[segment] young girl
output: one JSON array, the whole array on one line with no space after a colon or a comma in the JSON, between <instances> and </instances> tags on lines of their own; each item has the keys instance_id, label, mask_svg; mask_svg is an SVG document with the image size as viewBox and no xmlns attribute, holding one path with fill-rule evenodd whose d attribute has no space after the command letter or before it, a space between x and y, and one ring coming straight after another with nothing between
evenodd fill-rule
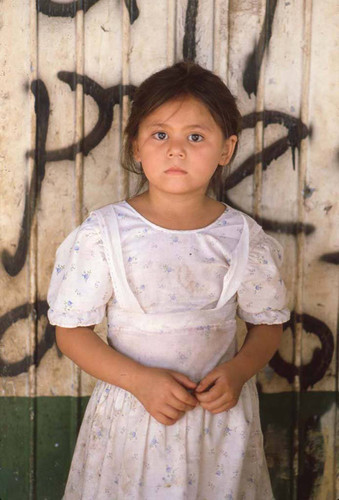
<instances>
[{"instance_id":1,"label":"young girl","mask_svg":"<svg viewBox=\"0 0 339 500\"><path fill-rule=\"evenodd\" d=\"M84 370L99 379L87 407L74 454L64 499L148 499L180 500L185 499L273 499L264 453L256 387L253 376L268 362L278 347L284 322L289 318L285 288L279 272L282 260L282 248L276 240L266 234L252 218L208 196L209 188L218 184L223 167L231 161L237 146L240 116L231 93L217 76L195 64L182 62L156 73L143 82L136 92L126 130L123 163L141 174L142 185L147 179L147 190L132 198L97 209L65 239L58 249L48 295L50 323L56 325L57 344L62 351ZM244 344L238 353L236 342L236 314L246 322L248 333ZM108 313L108 346L93 332L94 328Z\"/></svg>"}]
</instances>

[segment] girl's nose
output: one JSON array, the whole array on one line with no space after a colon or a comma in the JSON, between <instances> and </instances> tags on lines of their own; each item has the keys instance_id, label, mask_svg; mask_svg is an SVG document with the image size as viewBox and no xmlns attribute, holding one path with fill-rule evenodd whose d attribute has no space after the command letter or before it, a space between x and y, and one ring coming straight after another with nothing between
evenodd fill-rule
<instances>
[{"instance_id":1,"label":"girl's nose","mask_svg":"<svg viewBox=\"0 0 339 500\"><path fill-rule=\"evenodd\" d=\"M178 156L180 158L184 158L185 156L185 151L182 143L180 142L182 141L171 141L168 145L168 149L167 153L169 158L177 157Z\"/></svg>"}]
</instances>

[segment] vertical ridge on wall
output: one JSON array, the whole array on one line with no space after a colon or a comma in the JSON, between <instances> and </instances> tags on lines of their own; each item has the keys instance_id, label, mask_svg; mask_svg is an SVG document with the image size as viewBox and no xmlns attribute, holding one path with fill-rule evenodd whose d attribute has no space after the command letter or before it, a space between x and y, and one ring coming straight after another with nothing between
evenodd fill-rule
<instances>
[{"instance_id":1,"label":"vertical ridge on wall","mask_svg":"<svg viewBox=\"0 0 339 500\"><path fill-rule=\"evenodd\" d=\"M297 279L296 302L295 306L297 315L296 326L295 351L295 364L301 367L302 359L301 353L302 333L302 324L303 302L302 297L304 257L305 235L303 228L305 219L304 204L304 192L306 183L307 163L307 152L308 138L301 140L298 167L298 222L297 245ZM308 127L309 85L310 61L311 31L312 0L304 0L303 60L301 91L301 99L300 118ZM296 390L300 391L300 375L298 374L295 378L294 386Z\"/></svg>"},{"instance_id":2,"label":"vertical ridge on wall","mask_svg":"<svg viewBox=\"0 0 339 500\"><path fill-rule=\"evenodd\" d=\"M265 51L260 67L258 59L258 49L255 55L256 61L255 67L258 68L255 77L257 80L257 88L255 106L255 110L258 116L262 117L257 120L255 126L255 140L254 151L256 159L253 177L253 215L260 223L261 215L262 189L262 173L263 167L262 160L262 152L264 148L264 133L263 118L265 105L264 101L265 83L265 72L266 60ZM264 35L266 38L266 26L264 26L266 17L266 0L260 0L258 9L259 25L262 26L262 32L265 31Z\"/></svg>"},{"instance_id":3,"label":"vertical ridge on wall","mask_svg":"<svg viewBox=\"0 0 339 500\"><path fill-rule=\"evenodd\" d=\"M166 55L167 53L166 64L168 66L173 65L175 61L175 37L176 15L176 0L167 0L167 17L168 21L167 26L167 40Z\"/></svg>"},{"instance_id":4,"label":"vertical ridge on wall","mask_svg":"<svg viewBox=\"0 0 339 500\"><path fill-rule=\"evenodd\" d=\"M228 0L214 0L213 6L214 8L214 18L213 41L213 71L221 77L227 85L228 58L229 32L229 22L228 18L229 4Z\"/></svg>"},{"instance_id":5,"label":"vertical ridge on wall","mask_svg":"<svg viewBox=\"0 0 339 500\"><path fill-rule=\"evenodd\" d=\"M223 81L228 86L228 73L229 51L229 0L214 0L213 3L214 14L213 37L213 70ZM228 165L223 168L223 183L231 171L231 165ZM222 183L220 183L219 190L216 196L219 200L222 199Z\"/></svg>"},{"instance_id":6,"label":"vertical ridge on wall","mask_svg":"<svg viewBox=\"0 0 339 500\"><path fill-rule=\"evenodd\" d=\"M300 368L303 362L302 357L303 309L303 291L305 235L303 228L305 220L304 201L304 190L306 183L308 138L301 140L298 167L298 221L297 244L297 270L295 309L296 313L295 336L294 362L296 366ZM302 71L301 94L300 119L308 128L309 125L309 89L310 67L311 30L312 8L312 0L304 0L303 41L303 48ZM294 436L294 497L299 499L300 469L300 449L302 442L300 432L300 409L301 405L300 394L301 388L300 371L294 378L294 389L297 393L296 404L296 426Z\"/></svg>"},{"instance_id":7,"label":"vertical ridge on wall","mask_svg":"<svg viewBox=\"0 0 339 500\"><path fill-rule=\"evenodd\" d=\"M81 224L83 217L83 143L82 143L84 136L84 96L83 85L78 82L75 88L75 118L74 143L80 145L75 152L75 224L77 225ZM84 15L83 10L78 10L75 17L76 43L76 74L82 78L84 75Z\"/></svg>"},{"instance_id":8,"label":"vertical ridge on wall","mask_svg":"<svg viewBox=\"0 0 339 500\"><path fill-rule=\"evenodd\" d=\"M74 194L75 198L74 202L75 212L75 226L79 226L83 222L84 212L83 192L84 178L83 143L84 137L84 83L77 81L75 88L75 118L74 143L80 147L76 146L74 167L75 171L75 187ZM79 9L76 13L75 18L75 37L76 65L75 63L76 78L84 78L84 49L85 45L84 32L84 14L83 9ZM80 408L82 392L82 372L79 366L72 362L74 373L74 388L73 392L77 403L73 408L76 413L74 420L78 429L81 423L81 408Z\"/></svg>"},{"instance_id":9,"label":"vertical ridge on wall","mask_svg":"<svg viewBox=\"0 0 339 500\"><path fill-rule=\"evenodd\" d=\"M185 27L186 17L188 5L189 0L185 0L183 1L179 0L175 0L176 4L175 15L175 60L180 60L184 59L185 54L183 49L185 33Z\"/></svg>"},{"instance_id":10,"label":"vertical ridge on wall","mask_svg":"<svg viewBox=\"0 0 339 500\"><path fill-rule=\"evenodd\" d=\"M304 205L305 201L305 191L307 171L307 160L308 146L309 138L304 138L300 144L300 151L298 165L298 221L297 244L297 272L295 302L296 319L295 320L295 342L294 363L299 369L303 364L302 354L303 320L304 307L303 300L304 268L305 264L305 233L303 229L305 221L305 209ZM301 84L300 119L309 128L309 92L310 70L311 40L312 0L304 0L303 37L302 77ZM295 474L294 481L294 494L295 498L300 498L300 486L302 483L300 479L302 465L300 461L302 455L301 450L304 444L302 439L301 428L301 390L303 390L301 382L301 374L300 370L294 378L294 388L298 395L296 399L296 423L294 449L294 470Z\"/></svg>"},{"instance_id":11,"label":"vertical ridge on wall","mask_svg":"<svg viewBox=\"0 0 339 500\"><path fill-rule=\"evenodd\" d=\"M310 130L309 139L307 143L307 169L303 189L305 225L313 224L316 229L313 237L305 236L303 275L303 321L301 391L301 413L308 416L301 421L300 432L300 445L301 451L299 477L299 495L305 491L316 498L337 498L333 468L335 464L336 418L336 386L338 346L338 339L336 334L338 330L338 259L327 259L330 251L338 257L339 237L335 221L339 220L338 187L338 137L335 116L339 114L338 103L338 90L339 60L337 56L338 22L338 3L331 0L320 2L304 3L302 7L311 9L309 28L310 50L304 42L301 46L301 52L309 51L310 67L305 75L307 85L305 91L309 94L306 120ZM317 391L326 394L333 394L334 398L321 412L318 405L310 412L306 402ZM313 342L316 339L323 356L316 357L317 353ZM311 490L308 483L311 476L315 487ZM321 332L327 332L326 338L322 337Z\"/></svg>"},{"instance_id":12,"label":"vertical ridge on wall","mask_svg":"<svg viewBox=\"0 0 339 500\"><path fill-rule=\"evenodd\" d=\"M25 230L29 243L27 264L28 282L28 303L32 305L31 313L28 317L29 342L28 353L34 361L30 366L28 372L29 419L30 439L29 472L29 485L28 490L29 500L34 499L36 492L36 458L37 436L37 409L36 405L37 385L36 359L37 351L37 248L37 210L39 201L36 197L38 192L38 178L39 174L38 169L37 152L35 156L27 158L27 169L26 180L28 178L26 196L31 195L27 208L28 212L27 223ZM29 16L30 18L30 63L29 86L31 90L33 82L37 80L39 76L38 57L38 18L35 0L31 0ZM35 100L32 92L29 95L31 124L30 122L30 142L29 147L32 151L36 150L38 141L36 141L38 128L36 122L38 114L34 109L39 107L39 94L38 91ZM29 187L29 178L34 185Z\"/></svg>"},{"instance_id":13,"label":"vertical ridge on wall","mask_svg":"<svg viewBox=\"0 0 339 500\"><path fill-rule=\"evenodd\" d=\"M130 25L127 7L123 2L121 2L122 14L122 86L128 85L130 80L129 74L130 74L129 68L130 60ZM123 95L121 101L121 127L122 133L125 128L128 119L130 108L130 101L128 95ZM120 194L121 199L129 197L129 174L127 170L122 169L122 180ZM121 143L122 145L123 135L121 135Z\"/></svg>"}]
</instances>

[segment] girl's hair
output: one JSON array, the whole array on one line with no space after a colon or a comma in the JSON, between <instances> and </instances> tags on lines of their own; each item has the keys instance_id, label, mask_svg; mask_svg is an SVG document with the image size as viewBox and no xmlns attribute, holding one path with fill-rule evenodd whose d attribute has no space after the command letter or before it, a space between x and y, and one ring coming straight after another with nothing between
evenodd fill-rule
<instances>
[{"instance_id":1,"label":"girl's hair","mask_svg":"<svg viewBox=\"0 0 339 500\"><path fill-rule=\"evenodd\" d=\"M235 135L239 137L241 125L241 116L233 96L227 87L217 75L195 63L182 61L155 73L146 79L136 90L133 97L131 111L124 133L124 142L122 154L122 167L141 176L138 191L142 188L147 180L140 164L135 161L133 151L133 142L137 137L140 124L149 114L168 101L187 96L193 96L206 105L214 119L221 129L225 138ZM215 192L220 188L223 167L219 164L208 186ZM232 159L235 157L238 144L237 142Z\"/></svg>"}]
</instances>

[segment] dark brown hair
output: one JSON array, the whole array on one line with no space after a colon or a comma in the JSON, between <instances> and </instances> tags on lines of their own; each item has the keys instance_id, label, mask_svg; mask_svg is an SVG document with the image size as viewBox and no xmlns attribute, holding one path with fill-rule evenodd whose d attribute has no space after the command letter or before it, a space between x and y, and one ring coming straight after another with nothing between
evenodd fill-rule
<instances>
[{"instance_id":1,"label":"dark brown hair","mask_svg":"<svg viewBox=\"0 0 339 500\"><path fill-rule=\"evenodd\" d=\"M133 151L133 141L137 136L140 124L149 114L168 101L189 95L200 100L209 110L215 121L221 129L225 138L234 135L238 136L240 132L241 116L233 96L227 87L217 75L195 63L182 61L155 73L149 77L137 88L133 97L130 115L124 133L124 144L122 154L122 167L141 176L139 186L139 191L147 180L139 164L135 161ZM222 166L219 164L210 182L210 187L216 192L217 188L221 181L222 171ZM233 153L233 159L236 153L238 142Z\"/></svg>"}]
</instances>

